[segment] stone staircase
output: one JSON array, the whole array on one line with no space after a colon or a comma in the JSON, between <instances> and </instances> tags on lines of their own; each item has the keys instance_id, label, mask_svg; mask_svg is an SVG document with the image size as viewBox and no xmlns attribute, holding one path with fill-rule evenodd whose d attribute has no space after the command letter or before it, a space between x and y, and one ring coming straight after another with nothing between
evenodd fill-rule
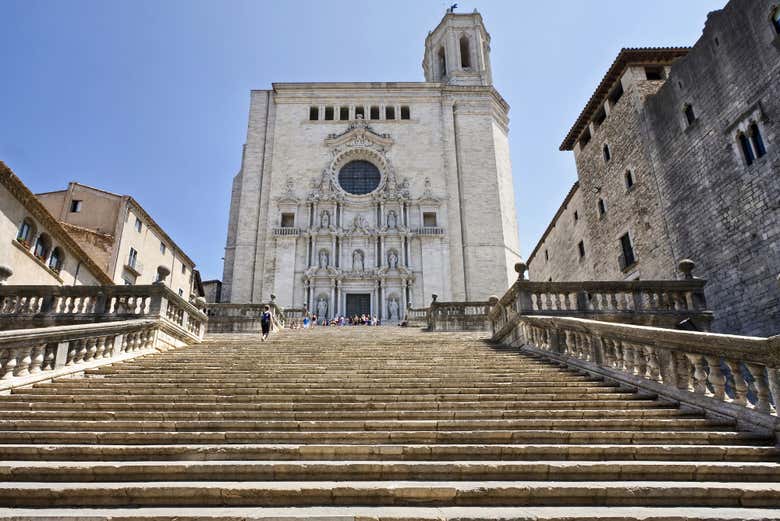
<instances>
[{"instance_id":1,"label":"stone staircase","mask_svg":"<svg viewBox=\"0 0 780 521\"><path fill-rule=\"evenodd\" d=\"M83 378L60 379L0 397L0 519L166 519L489 520L549 520L624 519L663 520L780 519L780 467L774 438L737 430L732 422L710 420L652 396L621 388L508 349L490 346L473 333L424 333L409 329L356 327L280 333L266 344L251 336L217 335L200 344L89 371Z\"/></svg>"}]
</instances>

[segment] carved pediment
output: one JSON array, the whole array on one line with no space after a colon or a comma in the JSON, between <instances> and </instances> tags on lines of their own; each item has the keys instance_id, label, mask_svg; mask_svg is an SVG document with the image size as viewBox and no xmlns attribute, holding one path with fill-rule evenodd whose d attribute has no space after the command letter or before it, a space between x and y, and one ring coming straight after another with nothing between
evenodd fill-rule
<instances>
[{"instance_id":1,"label":"carved pediment","mask_svg":"<svg viewBox=\"0 0 780 521\"><path fill-rule=\"evenodd\" d=\"M357 121L350 123L346 131L339 134L330 134L324 143L330 147L340 147L344 146L352 148L360 148L371 147L383 150L393 145L394 141L390 138L388 134L380 134L376 132L362 119L358 119Z\"/></svg>"}]
</instances>

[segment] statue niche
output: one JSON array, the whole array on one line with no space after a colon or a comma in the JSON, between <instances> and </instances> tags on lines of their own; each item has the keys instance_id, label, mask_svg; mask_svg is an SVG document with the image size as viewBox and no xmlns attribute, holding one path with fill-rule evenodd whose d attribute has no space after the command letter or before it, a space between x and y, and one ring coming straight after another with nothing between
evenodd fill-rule
<instances>
[{"instance_id":1,"label":"statue niche","mask_svg":"<svg viewBox=\"0 0 780 521\"><path fill-rule=\"evenodd\" d=\"M319 268L324 269L326 269L329 265L329 254L328 250L324 249L322 249L319 253Z\"/></svg>"},{"instance_id":2,"label":"statue niche","mask_svg":"<svg viewBox=\"0 0 780 521\"><path fill-rule=\"evenodd\" d=\"M391 321L398 321L400 320L399 316L399 312L400 308L398 300L396 296L391 296L388 300L387 308L388 312L388 319Z\"/></svg>"},{"instance_id":3,"label":"statue niche","mask_svg":"<svg viewBox=\"0 0 780 521\"><path fill-rule=\"evenodd\" d=\"M323 210L320 214L320 227L325 229L330 228L331 219L330 218L330 214L328 210Z\"/></svg>"},{"instance_id":4,"label":"statue niche","mask_svg":"<svg viewBox=\"0 0 780 521\"><path fill-rule=\"evenodd\" d=\"M393 249L388 252L388 267L391 269L397 269L398 265L398 260L399 260L397 252Z\"/></svg>"},{"instance_id":5,"label":"statue niche","mask_svg":"<svg viewBox=\"0 0 780 521\"><path fill-rule=\"evenodd\" d=\"M363 252L359 250L354 250L352 257L352 267L353 271L358 272L363 272L365 269L364 260L364 256Z\"/></svg>"},{"instance_id":6,"label":"statue niche","mask_svg":"<svg viewBox=\"0 0 780 521\"><path fill-rule=\"evenodd\" d=\"M323 318L327 318L328 304L327 298L324 296L320 296L317 302L317 307L316 305L318 319Z\"/></svg>"},{"instance_id":7,"label":"statue niche","mask_svg":"<svg viewBox=\"0 0 780 521\"><path fill-rule=\"evenodd\" d=\"M387 228L392 229L398 228L397 227L397 215L395 211L391 209L388 213L387 218Z\"/></svg>"}]
</instances>

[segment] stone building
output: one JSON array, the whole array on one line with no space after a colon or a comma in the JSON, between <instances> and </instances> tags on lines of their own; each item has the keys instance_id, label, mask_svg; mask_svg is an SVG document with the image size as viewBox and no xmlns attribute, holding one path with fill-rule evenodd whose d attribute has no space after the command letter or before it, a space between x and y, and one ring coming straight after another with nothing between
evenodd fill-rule
<instances>
[{"instance_id":1,"label":"stone building","mask_svg":"<svg viewBox=\"0 0 780 521\"><path fill-rule=\"evenodd\" d=\"M489 38L480 15L448 13L426 39L423 63L424 83L275 83L272 90L252 91L247 138L240 173L234 178L224 265L222 301L237 303L263 303L274 293L282 306L305 307L322 316L371 312L391 322L402 318L407 305L425 303L436 293L443 300L477 300L503 293L514 278L513 266L519 255L508 139L508 106L492 85Z\"/></svg>"},{"instance_id":2,"label":"stone building","mask_svg":"<svg viewBox=\"0 0 780 521\"><path fill-rule=\"evenodd\" d=\"M161 265L169 271L164 283L184 298L189 299L193 294L193 271L195 264L133 197L109 192L71 181L66 190L36 194L41 202L103 270L108 273L115 284L152 284L158 280L158 269Z\"/></svg>"},{"instance_id":3,"label":"stone building","mask_svg":"<svg viewBox=\"0 0 780 521\"><path fill-rule=\"evenodd\" d=\"M709 14L702 36L691 49L623 49L560 147L574 152L579 181L528 259L531 280L569 280L650 279L675 277L676 262L687 257L697 261L696 275L708 279L706 295L716 317L713 326L717 331L759 335L777 334L780 330L780 290L775 280L780 270L780 139L777 122L780 116L780 6L774 0L732 0L722 9ZM566 230L579 227L574 234Z\"/></svg>"},{"instance_id":4,"label":"stone building","mask_svg":"<svg viewBox=\"0 0 780 521\"><path fill-rule=\"evenodd\" d=\"M14 173L0 160L0 283L19 285L86 285L111 284L111 278L80 246L56 219ZM3 267L11 268L10 277Z\"/></svg>"}]
</instances>

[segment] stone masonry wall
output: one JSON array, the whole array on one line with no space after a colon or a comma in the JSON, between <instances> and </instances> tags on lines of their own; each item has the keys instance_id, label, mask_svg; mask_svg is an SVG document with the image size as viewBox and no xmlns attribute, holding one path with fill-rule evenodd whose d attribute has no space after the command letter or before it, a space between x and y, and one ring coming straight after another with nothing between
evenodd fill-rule
<instances>
[{"instance_id":1,"label":"stone masonry wall","mask_svg":"<svg viewBox=\"0 0 780 521\"><path fill-rule=\"evenodd\" d=\"M711 13L702 36L688 55L674 64L669 80L647 103L654 163L675 257L692 257L697 263L696 275L707 279L706 297L716 316L713 326L716 331L766 336L780 333L780 291L776 278L780 270L780 126L780 37L769 22L770 11L777 5L777 0L732 0L724 9ZM767 154L748 167L737 144L736 132L746 129L750 122L757 122L763 135ZM682 115L684 104L692 104L697 120L688 127Z\"/></svg>"}]
</instances>

